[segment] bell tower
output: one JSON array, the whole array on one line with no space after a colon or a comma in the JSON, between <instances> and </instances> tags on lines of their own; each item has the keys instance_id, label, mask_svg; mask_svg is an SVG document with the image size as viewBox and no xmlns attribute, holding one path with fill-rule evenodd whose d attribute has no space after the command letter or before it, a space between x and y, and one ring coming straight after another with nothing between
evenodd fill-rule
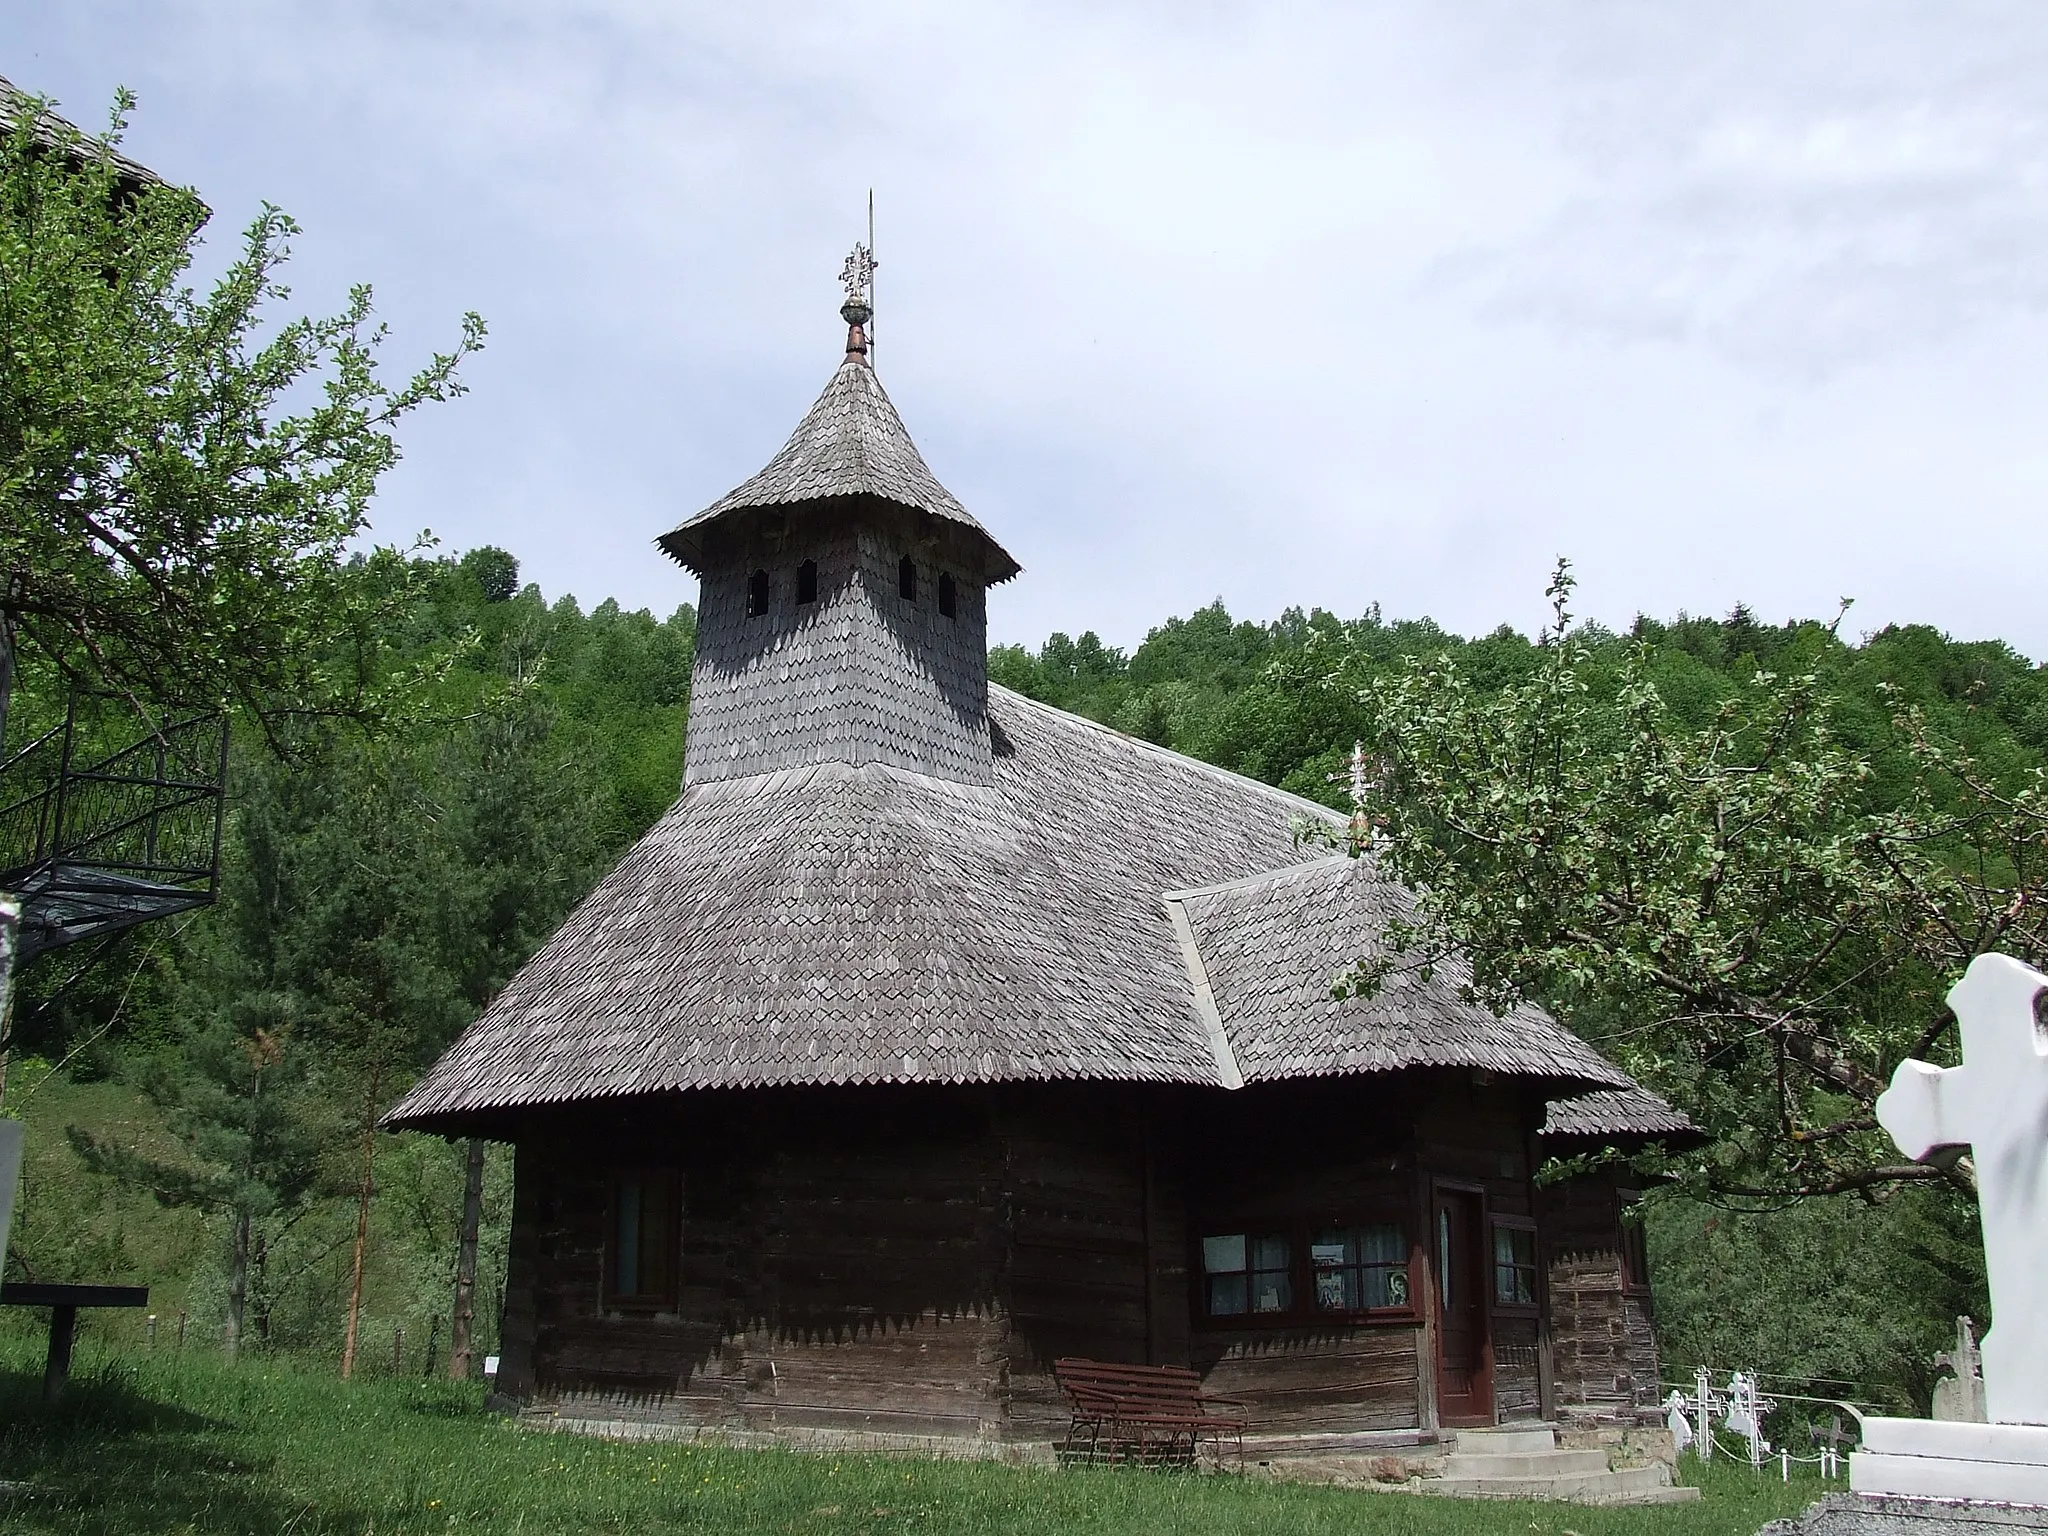
<instances>
[{"instance_id":1,"label":"bell tower","mask_svg":"<svg viewBox=\"0 0 2048 1536\"><path fill-rule=\"evenodd\" d=\"M986 589L1019 573L1018 564L930 473L874 372L868 346L872 260L858 245L842 274L848 332L844 359L787 443L759 473L658 540L662 550L699 576L702 586L686 748L685 786L822 763L879 764L973 785L992 782L993 766L987 719Z\"/></svg>"}]
</instances>

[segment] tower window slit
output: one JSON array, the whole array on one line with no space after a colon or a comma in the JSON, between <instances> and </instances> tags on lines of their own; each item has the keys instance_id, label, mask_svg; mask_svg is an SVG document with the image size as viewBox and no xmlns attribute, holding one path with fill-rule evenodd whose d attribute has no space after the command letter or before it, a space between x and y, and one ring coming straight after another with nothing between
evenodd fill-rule
<instances>
[{"instance_id":1,"label":"tower window slit","mask_svg":"<svg viewBox=\"0 0 2048 1536\"><path fill-rule=\"evenodd\" d=\"M939 577L937 587L937 603L939 614L948 619L956 618L956 586L951 574L942 572Z\"/></svg>"},{"instance_id":2,"label":"tower window slit","mask_svg":"<svg viewBox=\"0 0 2048 1536\"><path fill-rule=\"evenodd\" d=\"M910 557L904 556L899 563L899 596L905 600L915 601L917 597L918 574L916 565Z\"/></svg>"},{"instance_id":3,"label":"tower window slit","mask_svg":"<svg viewBox=\"0 0 2048 1536\"><path fill-rule=\"evenodd\" d=\"M818 584L818 572L815 560L806 560L799 566L796 588L796 602L800 605L812 604L817 600Z\"/></svg>"},{"instance_id":4,"label":"tower window slit","mask_svg":"<svg viewBox=\"0 0 2048 1536\"><path fill-rule=\"evenodd\" d=\"M748 581L747 613L750 618L767 615L769 604L769 578L766 570L756 570Z\"/></svg>"}]
</instances>

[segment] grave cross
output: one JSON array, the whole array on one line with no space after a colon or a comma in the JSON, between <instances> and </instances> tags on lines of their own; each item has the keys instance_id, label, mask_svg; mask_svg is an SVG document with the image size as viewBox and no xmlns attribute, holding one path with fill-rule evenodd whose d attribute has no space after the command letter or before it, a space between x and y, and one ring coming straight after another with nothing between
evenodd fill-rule
<instances>
[{"instance_id":1,"label":"grave cross","mask_svg":"<svg viewBox=\"0 0 2048 1536\"><path fill-rule=\"evenodd\" d=\"M2048 977L2005 955L1978 955L1946 998L1959 1023L1964 1064L1945 1070L1911 1058L1902 1062L1876 1105L1877 1119L1907 1156L1922 1161L1936 1150L1970 1145L1974 1154L1994 1325L1980 1344L1987 1414L1993 1423L2048 1424L2048 1040L2037 1020L2036 1001L2048 986Z\"/></svg>"},{"instance_id":2,"label":"grave cross","mask_svg":"<svg viewBox=\"0 0 2048 1536\"><path fill-rule=\"evenodd\" d=\"M1985 1422L1981 1356L1970 1317L1962 1316L1957 1318L1957 1345L1954 1350L1937 1352L1933 1360L1938 1377L1933 1388L1932 1417L1940 1421Z\"/></svg>"}]
</instances>

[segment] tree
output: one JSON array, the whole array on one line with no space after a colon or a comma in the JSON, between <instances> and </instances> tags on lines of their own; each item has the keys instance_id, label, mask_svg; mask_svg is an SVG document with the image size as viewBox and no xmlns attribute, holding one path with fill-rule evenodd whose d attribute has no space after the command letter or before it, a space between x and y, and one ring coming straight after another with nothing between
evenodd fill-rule
<instances>
[{"instance_id":1,"label":"tree","mask_svg":"<svg viewBox=\"0 0 2048 1536\"><path fill-rule=\"evenodd\" d=\"M287 712L372 714L386 699L374 663L388 616L404 597L406 562L389 549L352 560L377 480L397 459L396 424L419 406L463 393L458 365L484 342L481 319L466 315L458 344L394 387L378 373L385 328L374 321L371 288L358 285L338 315L275 322L269 309L289 296L280 279L298 226L268 204L246 229L239 253L205 296L185 285L208 212L193 192L163 184L115 155L133 97L119 94L105 141L89 141L32 97L15 100L0 154L0 731L18 643L77 689L121 693L147 717L163 706L236 706L268 724Z\"/></svg>"},{"instance_id":2,"label":"tree","mask_svg":"<svg viewBox=\"0 0 2048 1536\"><path fill-rule=\"evenodd\" d=\"M251 1259L265 1239L264 1224L287 1228L305 1213L320 1190L326 1106L309 1073L310 1056L293 1041L291 1000L273 995L248 994L239 1009L198 1026L175 1060L159 1059L143 1077L145 1091L163 1107L190 1154L180 1161L160 1160L71 1126L67 1137L89 1168L151 1191L162 1205L194 1207L226 1217L230 1233L226 1346L231 1358L242 1348L251 1293Z\"/></svg>"},{"instance_id":3,"label":"tree","mask_svg":"<svg viewBox=\"0 0 2048 1536\"><path fill-rule=\"evenodd\" d=\"M465 553L459 562L461 569L476 581L486 601L494 603L508 601L518 590L519 561L506 550L493 546L481 546Z\"/></svg>"},{"instance_id":4,"label":"tree","mask_svg":"<svg viewBox=\"0 0 2048 1536\"><path fill-rule=\"evenodd\" d=\"M2048 959L2048 786L2038 762L1987 763L1890 688L1879 746L1860 750L1843 741L1838 695L1820 671L1754 672L1694 727L1680 720L1652 678L1652 651L1641 641L1613 644L1570 628L1570 571L1562 563L1550 589L1556 613L1534 670L1494 691L1476 687L1467 667L1447 651L1357 683L1337 668L1330 681L1356 690L1372 723L1361 747L1350 846L1417 891L1419 916L1344 982L1370 989L1396 965L1426 966L1455 949L1471 958L1479 995L1496 1006L1527 998L1559 1011L1639 1078L1685 1107L1715 1138L1707 1159L1666 1165L1704 1197L1762 1202L1933 1179L1971 1188L1969 1160L1937 1168L1900 1161L1871 1110L1898 1059L1949 1051L1943 994L1973 955L1996 947L2038 964Z\"/></svg>"}]
</instances>

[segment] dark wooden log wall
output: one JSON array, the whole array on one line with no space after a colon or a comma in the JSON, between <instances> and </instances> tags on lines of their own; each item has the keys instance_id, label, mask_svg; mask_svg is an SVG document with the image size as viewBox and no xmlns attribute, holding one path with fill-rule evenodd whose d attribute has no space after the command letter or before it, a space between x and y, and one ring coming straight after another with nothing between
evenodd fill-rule
<instances>
[{"instance_id":1,"label":"dark wooden log wall","mask_svg":"<svg viewBox=\"0 0 2048 1536\"><path fill-rule=\"evenodd\" d=\"M1156 1270L1163 1246L1181 1242L1178 1208L1161 1191L1170 1181L1153 1166L1154 1110L1148 1101L1125 1090L1079 1085L1049 1092L1018 1091L1008 1096L1000 1125L1009 1240L1004 1301L1010 1324L1006 1375L1009 1439L1051 1441L1065 1432L1068 1416L1052 1374L1052 1362L1065 1355L1128 1363L1185 1363L1185 1291L1171 1299L1180 1329L1159 1328L1161 1277Z\"/></svg>"},{"instance_id":2,"label":"dark wooden log wall","mask_svg":"<svg viewBox=\"0 0 2048 1536\"><path fill-rule=\"evenodd\" d=\"M745 1106L709 1097L535 1123L521 1140L506 1305L505 1390L527 1390L568 1417L639 1418L741 1429L839 1429L919 1437L993 1438L1000 1427L1007 1326L997 1299L1005 1242L999 1219L1001 1169L984 1104L973 1095L925 1095L920 1103L884 1092L859 1100L844 1094L755 1095ZM611 1170L634 1165L678 1167L684 1182L683 1262L676 1307L655 1314L606 1309L601 1292Z\"/></svg>"},{"instance_id":3,"label":"dark wooden log wall","mask_svg":"<svg viewBox=\"0 0 2048 1536\"><path fill-rule=\"evenodd\" d=\"M1626 1196L1609 1173L1598 1173L1544 1187L1540 1196L1550 1294L1559 1412L1582 1419L1631 1421L1655 1409L1660 1397L1659 1357L1647 1287L1628 1284L1622 1259L1621 1224Z\"/></svg>"},{"instance_id":4,"label":"dark wooden log wall","mask_svg":"<svg viewBox=\"0 0 2048 1536\"><path fill-rule=\"evenodd\" d=\"M1199 1262L1195 1246L1204 1235L1238 1231L1312 1231L1318 1227L1387 1220L1402 1221L1414 1246L1428 1229L1418 1202L1418 1173L1410 1131L1412 1111L1401 1080L1355 1078L1250 1089L1189 1099L1179 1120L1178 1162L1184 1166L1189 1214L1184 1249L1191 1272ZM1245 1399L1254 1434L1322 1434L1421 1428L1425 1390L1419 1372L1418 1323L1402 1322L1260 1326L1193 1318L1189 1358L1214 1393ZM1181 1301L1191 1316L1199 1309L1198 1274L1191 1273ZM1426 1286L1426 1267L1415 1266L1416 1284Z\"/></svg>"},{"instance_id":5,"label":"dark wooden log wall","mask_svg":"<svg viewBox=\"0 0 2048 1536\"><path fill-rule=\"evenodd\" d=\"M956 1439L1048 1442L1066 1425L1049 1366L1060 1355L1197 1366L1212 1390L1249 1400L1255 1434L1347 1433L1432 1427L1435 1367L1427 1319L1364 1325L1219 1326L1197 1316L1196 1244L1204 1233L1401 1219L1410 1233L1419 1298L1429 1294L1430 1188L1439 1177L1482 1188L1493 1215L1533 1213L1528 1133L1534 1109L1516 1092L1449 1072L1284 1085L1227 1094L1059 1084L995 1089L845 1089L705 1095L533 1117L520 1131L501 1387L577 1417L656 1420L735 1429L837 1429ZM683 1259L676 1307L658 1314L608 1311L601 1296L609 1181L617 1167L676 1167L684 1179ZM1617 1284L1620 1372L1601 1379L1591 1281L1552 1262L1551 1285L1575 1307L1566 1398L1632 1393L1644 1346ZM1537 1317L1494 1318L1496 1403L1505 1419L1542 1412L1551 1342Z\"/></svg>"},{"instance_id":6,"label":"dark wooden log wall","mask_svg":"<svg viewBox=\"0 0 2048 1536\"><path fill-rule=\"evenodd\" d=\"M1206 1390L1247 1401L1251 1435L1331 1434L1420 1428L1414 1326L1389 1324L1346 1328L1262 1329L1204 1333L1196 1339L1194 1364L1204 1372Z\"/></svg>"}]
</instances>

